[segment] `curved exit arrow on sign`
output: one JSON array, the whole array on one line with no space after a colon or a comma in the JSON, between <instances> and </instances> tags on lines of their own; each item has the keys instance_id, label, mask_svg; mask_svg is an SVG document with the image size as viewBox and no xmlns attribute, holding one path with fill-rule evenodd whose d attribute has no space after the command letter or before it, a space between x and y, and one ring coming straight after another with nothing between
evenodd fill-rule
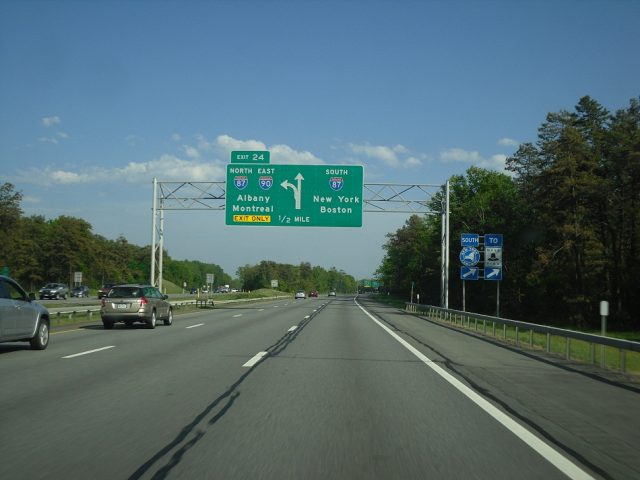
<instances>
[{"instance_id":1,"label":"curved exit arrow on sign","mask_svg":"<svg viewBox=\"0 0 640 480\"><path fill-rule=\"evenodd\" d=\"M300 211L301 207L301 191L302 183L301 183L304 178L301 173L298 173L295 178L297 181L297 187L289 182L288 180L282 181L281 186L286 189L289 188L293 189L295 204L295 209Z\"/></svg>"}]
</instances>

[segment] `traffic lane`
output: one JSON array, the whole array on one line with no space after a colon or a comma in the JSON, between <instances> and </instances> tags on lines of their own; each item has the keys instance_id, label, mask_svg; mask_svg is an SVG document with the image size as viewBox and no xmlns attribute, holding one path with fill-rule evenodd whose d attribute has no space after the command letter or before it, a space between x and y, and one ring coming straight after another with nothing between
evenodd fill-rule
<instances>
[{"instance_id":1,"label":"traffic lane","mask_svg":"<svg viewBox=\"0 0 640 480\"><path fill-rule=\"evenodd\" d=\"M430 356L446 365L447 369L469 383L476 391L480 392L546 437L553 443L601 475L616 478L640 478L640 459L636 453L640 440L640 428L636 419L640 418L640 390L584 374L571 368L571 364L560 359L555 360L535 357L527 353L479 338L474 335L365 300L364 303L389 324L393 326L415 346Z\"/></svg>"},{"instance_id":2,"label":"traffic lane","mask_svg":"<svg viewBox=\"0 0 640 480\"><path fill-rule=\"evenodd\" d=\"M49 345L45 351L35 351L31 349L28 342L13 342L0 344L0 377L4 379L12 377L26 377L31 369L39 370L52 359L67 355L103 347L108 344L112 336L103 328L98 312L94 322L77 325L64 325L51 328ZM273 308L283 308L290 304L289 300L271 301L242 306L241 304L213 310L201 310L191 313L174 315L174 322L178 325L192 317L202 315L206 318L215 319L219 313L221 318L247 315L251 312L263 312ZM118 341L128 343L133 338L137 338L128 333L118 333L142 330L142 334L150 337L162 335L165 328L162 321L158 321L158 325L154 331L147 330L143 324L136 324L130 329L119 323L115 325L113 332ZM231 314L227 314L232 309L238 310ZM207 312L213 312L212 316Z\"/></svg>"},{"instance_id":3,"label":"traffic lane","mask_svg":"<svg viewBox=\"0 0 640 480\"><path fill-rule=\"evenodd\" d=\"M195 416L173 441L144 462L136 472L135 478L362 478L547 478L566 478L560 472L444 381L364 315L351 301L333 301L302 329L291 334L296 337L254 367L252 372L229 390L221 410Z\"/></svg>"},{"instance_id":4,"label":"traffic lane","mask_svg":"<svg viewBox=\"0 0 640 480\"><path fill-rule=\"evenodd\" d=\"M213 319L207 322L203 315L192 319L194 325L205 320L205 325L196 329L161 328L152 331L140 329L103 331L118 344L119 348L70 359L55 359L48 373L37 379L33 375L16 384L5 385L7 393L18 392L13 395L3 396L0 422L3 426L2 448L7 460L0 465L0 476L6 478L25 477L104 478L125 477L137 467L139 456L152 454L191 418L191 412L200 411L247 370L242 366L254 353L286 336L291 324L302 321L309 311L308 307L266 309L252 317L233 318L234 311L215 310L207 312ZM32 460L33 451L40 451L36 462Z\"/></svg>"}]
</instances>

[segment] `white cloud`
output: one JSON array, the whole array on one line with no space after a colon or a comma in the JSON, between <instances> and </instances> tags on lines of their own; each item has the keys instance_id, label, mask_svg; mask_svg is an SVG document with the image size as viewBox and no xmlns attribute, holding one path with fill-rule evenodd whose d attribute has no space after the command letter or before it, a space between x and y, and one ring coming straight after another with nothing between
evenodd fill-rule
<instances>
[{"instance_id":1,"label":"white cloud","mask_svg":"<svg viewBox=\"0 0 640 480\"><path fill-rule=\"evenodd\" d=\"M37 140L42 143L48 143L57 144L59 143L57 139L53 137L39 137Z\"/></svg>"},{"instance_id":2,"label":"white cloud","mask_svg":"<svg viewBox=\"0 0 640 480\"><path fill-rule=\"evenodd\" d=\"M65 132L60 131L56 133L56 135L57 137L63 139L68 139L69 137L69 135Z\"/></svg>"},{"instance_id":3,"label":"white cloud","mask_svg":"<svg viewBox=\"0 0 640 480\"><path fill-rule=\"evenodd\" d=\"M43 126L47 128L61 123L61 121L60 117L56 116L51 116L49 117L43 117L41 120Z\"/></svg>"},{"instance_id":4,"label":"white cloud","mask_svg":"<svg viewBox=\"0 0 640 480\"><path fill-rule=\"evenodd\" d=\"M489 169L501 171L505 170L506 159L508 158L507 155L499 154L495 154L497 155L493 155L488 159L484 160L478 165L484 168Z\"/></svg>"},{"instance_id":5,"label":"white cloud","mask_svg":"<svg viewBox=\"0 0 640 480\"><path fill-rule=\"evenodd\" d=\"M478 151L469 151L459 148L453 148L446 150L440 152L440 160L445 163L457 162L470 163L476 164L484 160Z\"/></svg>"},{"instance_id":6,"label":"white cloud","mask_svg":"<svg viewBox=\"0 0 640 480\"><path fill-rule=\"evenodd\" d=\"M122 167L111 168L95 167L74 171L51 168L39 169L33 168L20 174L19 179L21 183L47 186L57 184L62 185L96 183L115 183L119 182L136 183L151 182L154 177L165 181L223 181L227 172L221 162L206 162L185 160L172 155L163 155L159 158L146 162L132 162Z\"/></svg>"},{"instance_id":7,"label":"white cloud","mask_svg":"<svg viewBox=\"0 0 640 480\"><path fill-rule=\"evenodd\" d=\"M440 160L445 163L457 162L468 163L480 167L493 170L504 171L507 156L502 154L496 154L487 159L482 156L478 151L469 151L459 148L453 148L440 152Z\"/></svg>"},{"instance_id":8,"label":"white cloud","mask_svg":"<svg viewBox=\"0 0 640 480\"><path fill-rule=\"evenodd\" d=\"M385 166L396 168L396 167L413 168L422 165L422 161L419 157L427 159L427 156L423 154L417 156L411 155L411 151L406 147L400 144L394 146L390 146L363 144L348 144L347 149L350 153L361 156L381 162Z\"/></svg>"},{"instance_id":9,"label":"white cloud","mask_svg":"<svg viewBox=\"0 0 640 480\"><path fill-rule=\"evenodd\" d=\"M298 151L286 145L273 145L268 149L271 153L271 163L284 164L303 164L307 165L320 164L326 163L308 151Z\"/></svg>"},{"instance_id":10,"label":"white cloud","mask_svg":"<svg viewBox=\"0 0 640 480\"><path fill-rule=\"evenodd\" d=\"M412 157L407 158L404 163L404 166L408 168L421 166L422 165L422 161L421 160L417 158L412 156Z\"/></svg>"},{"instance_id":11,"label":"white cloud","mask_svg":"<svg viewBox=\"0 0 640 480\"><path fill-rule=\"evenodd\" d=\"M498 141L498 145L509 147L517 147L520 143L516 140L508 138L503 138Z\"/></svg>"},{"instance_id":12,"label":"white cloud","mask_svg":"<svg viewBox=\"0 0 640 480\"><path fill-rule=\"evenodd\" d=\"M183 145L183 147L184 151L187 156L188 157L194 159L200 158L200 154L197 148L191 146L185 145Z\"/></svg>"},{"instance_id":13,"label":"white cloud","mask_svg":"<svg viewBox=\"0 0 640 480\"><path fill-rule=\"evenodd\" d=\"M264 143L256 140L239 140L227 135L219 135L215 141L218 147L220 148L229 155L231 151L237 150L242 151L263 151L268 149Z\"/></svg>"},{"instance_id":14,"label":"white cloud","mask_svg":"<svg viewBox=\"0 0 640 480\"><path fill-rule=\"evenodd\" d=\"M171 139L175 142L180 142L182 139L181 135L178 133L174 133L171 135Z\"/></svg>"}]
</instances>

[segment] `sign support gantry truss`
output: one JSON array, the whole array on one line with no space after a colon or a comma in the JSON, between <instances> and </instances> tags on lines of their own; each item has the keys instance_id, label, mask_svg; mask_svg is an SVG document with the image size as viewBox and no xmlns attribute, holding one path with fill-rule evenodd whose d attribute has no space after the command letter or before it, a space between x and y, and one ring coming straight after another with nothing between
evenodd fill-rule
<instances>
[{"instance_id":1,"label":"sign support gantry truss","mask_svg":"<svg viewBox=\"0 0 640 480\"><path fill-rule=\"evenodd\" d=\"M448 309L449 247L449 181L444 185L421 184L363 183L363 212L376 213L400 213L432 215L441 215L442 224L441 247L442 256L441 263L441 306ZM226 203L226 181L160 181L153 179L153 187L151 262L151 284L162 289L164 222L164 212L189 210L194 211L212 210L224 212ZM442 192L443 199L438 211L429 208L432 198L436 192Z\"/></svg>"}]
</instances>

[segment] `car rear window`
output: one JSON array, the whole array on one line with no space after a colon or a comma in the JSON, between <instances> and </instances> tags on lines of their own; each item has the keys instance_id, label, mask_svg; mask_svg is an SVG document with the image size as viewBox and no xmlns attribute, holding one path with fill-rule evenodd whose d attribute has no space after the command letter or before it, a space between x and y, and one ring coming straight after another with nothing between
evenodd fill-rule
<instances>
[{"instance_id":1,"label":"car rear window","mask_svg":"<svg viewBox=\"0 0 640 480\"><path fill-rule=\"evenodd\" d=\"M107 296L111 298L117 297L115 298L138 298L142 297L142 292L140 288L136 287L113 287Z\"/></svg>"}]
</instances>

